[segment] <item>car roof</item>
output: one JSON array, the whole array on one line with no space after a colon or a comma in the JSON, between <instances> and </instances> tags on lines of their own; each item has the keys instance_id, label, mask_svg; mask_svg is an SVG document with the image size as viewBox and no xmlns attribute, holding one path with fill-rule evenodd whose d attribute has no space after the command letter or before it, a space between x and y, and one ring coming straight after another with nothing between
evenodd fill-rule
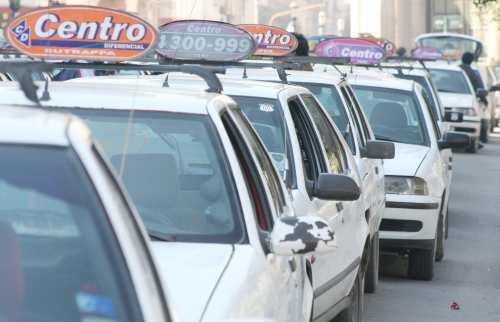
<instances>
[{"instance_id":1,"label":"car roof","mask_svg":"<svg viewBox=\"0 0 500 322\"><path fill-rule=\"evenodd\" d=\"M337 71L333 70L333 72L314 71L286 70L288 81L292 82L299 82L329 84L338 84L344 81L341 75ZM276 69L272 68L264 68L260 69L252 68L247 68L246 71L248 78L253 79L257 79L267 81L278 81L280 80ZM231 68L226 71L226 75L236 76L243 75L243 68Z\"/></svg>"},{"instance_id":2,"label":"car roof","mask_svg":"<svg viewBox=\"0 0 500 322\"><path fill-rule=\"evenodd\" d=\"M463 34L444 32L436 32L432 33L425 33L420 35L416 37L415 42L419 41L423 38L434 37L450 37L466 39L476 41L480 41L478 38L471 36Z\"/></svg>"},{"instance_id":3,"label":"car roof","mask_svg":"<svg viewBox=\"0 0 500 322\"><path fill-rule=\"evenodd\" d=\"M88 78L82 78L77 81L51 82L48 87L50 99L41 103L45 106L62 107L101 108L131 110L154 110L200 114L208 114L207 106L209 101L223 95L201 91L189 91L160 87L156 88L140 82L121 82L117 81L97 82L98 76ZM0 104L10 104L33 105L25 97L23 93L19 90L16 82L1 82L0 87ZM39 89L40 96L43 89Z\"/></svg>"},{"instance_id":4,"label":"car roof","mask_svg":"<svg viewBox=\"0 0 500 322\"><path fill-rule=\"evenodd\" d=\"M67 134L67 129L70 123L73 118L62 113L52 112L46 111L41 108L26 107L10 105L2 105L0 108L0 127L3 131L0 131L0 142L10 144L48 145L55 146L69 146L69 141Z\"/></svg>"},{"instance_id":5,"label":"car roof","mask_svg":"<svg viewBox=\"0 0 500 322\"><path fill-rule=\"evenodd\" d=\"M443 60L438 60L436 61L431 61L425 62L425 66L429 69L440 69L445 70L460 71L462 70L460 66L455 62L450 62Z\"/></svg>"},{"instance_id":6,"label":"car roof","mask_svg":"<svg viewBox=\"0 0 500 322\"><path fill-rule=\"evenodd\" d=\"M168 74L168 80L169 88L161 87L166 78L165 74L160 75L120 76L103 76L84 79L82 78L69 81L74 83L113 84L119 86L130 86L130 84L139 84L136 86L144 87L161 92L169 89L173 91L178 91L184 95L195 93L206 93L207 86L199 77L180 73L173 72ZM247 80L219 75L223 88L223 93L227 95L256 97L276 99L280 92L289 89L298 89L302 87L273 82ZM193 92L193 89L198 90Z\"/></svg>"},{"instance_id":7,"label":"car roof","mask_svg":"<svg viewBox=\"0 0 500 322\"><path fill-rule=\"evenodd\" d=\"M348 74L348 80L351 85L356 85L377 87L386 88L390 88L409 91L414 91L415 82L411 80L402 79L394 77L381 77L370 76L354 73L352 74Z\"/></svg>"}]
</instances>

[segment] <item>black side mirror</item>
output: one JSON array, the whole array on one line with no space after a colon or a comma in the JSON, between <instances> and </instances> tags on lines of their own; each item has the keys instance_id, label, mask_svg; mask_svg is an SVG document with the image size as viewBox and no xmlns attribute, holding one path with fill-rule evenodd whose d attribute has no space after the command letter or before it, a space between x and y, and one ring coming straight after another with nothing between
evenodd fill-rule
<instances>
[{"instance_id":1,"label":"black side mirror","mask_svg":"<svg viewBox=\"0 0 500 322\"><path fill-rule=\"evenodd\" d=\"M462 112L449 111L445 112L444 120L445 122L449 122L458 123L463 122L463 116L464 116L463 112Z\"/></svg>"},{"instance_id":2,"label":"black side mirror","mask_svg":"<svg viewBox=\"0 0 500 322\"><path fill-rule=\"evenodd\" d=\"M361 154L361 156L371 159L393 159L395 155L395 146L393 142L377 141L368 141L366 145Z\"/></svg>"},{"instance_id":3,"label":"black side mirror","mask_svg":"<svg viewBox=\"0 0 500 322\"><path fill-rule=\"evenodd\" d=\"M496 85L491 86L489 91L491 92L500 91L500 84L496 84Z\"/></svg>"},{"instance_id":4,"label":"black side mirror","mask_svg":"<svg viewBox=\"0 0 500 322\"><path fill-rule=\"evenodd\" d=\"M356 182L349 176L332 174L321 173L318 178L314 184L311 190L313 196L320 199L328 200L349 201L353 201L359 199L360 195L360 189Z\"/></svg>"},{"instance_id":5,"label":"black side mirror","mask_svg":"<svg viewBox=\"0 0 500 322\"><path fill-rule=\"evenodd\" d=\"M483 88L479 88L480 89L477 89L476 95L480 100L484 100L487 99L488 93L489 93L488 90L487 90Z\"/></svg>"},{"instance_id":6,"label":"black side mirror","mask_svg":"<svg viewBox=\"0 0 500 322\"><path fill-rule=\"evenodd\" d=\"M443 137L438 143L440 149L459 148L466 148L471 145L472 141L470 136L466 134L454 132L448 132L443 135Z\"/></svg>"}]
</instances>

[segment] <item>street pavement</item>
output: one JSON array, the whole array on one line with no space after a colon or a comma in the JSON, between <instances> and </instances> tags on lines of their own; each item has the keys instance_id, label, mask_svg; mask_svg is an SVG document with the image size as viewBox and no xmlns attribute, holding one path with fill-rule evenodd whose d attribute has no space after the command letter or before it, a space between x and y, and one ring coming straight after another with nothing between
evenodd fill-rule
<instances>
[{"instance_id":1,"label":"street pavement","mask_svg":"<svg viewBox=\"0 0 500 322\"><path fill-rule=\"evenodd\" d=\"M445 257L442 262L436 263L434 280L429 282L409 280L406 276L407 260L385 254L382 259L382 276L376 294L365 296L365 305L364 322L442 322L446 321L461 322L500 322L500 132L497 132L486 146L476 155L461 153L454 153L454 173L449 210L449 238L446 242ZM453 302L459 305L451 308Z\"/></svg>"}]
</instances>

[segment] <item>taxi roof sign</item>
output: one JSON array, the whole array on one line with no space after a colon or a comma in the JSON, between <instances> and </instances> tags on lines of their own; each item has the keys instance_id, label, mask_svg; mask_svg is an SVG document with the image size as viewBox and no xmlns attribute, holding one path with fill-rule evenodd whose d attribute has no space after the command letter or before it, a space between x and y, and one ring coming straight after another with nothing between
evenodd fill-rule
<instances>
[{"instance_id":1,"label":"taxi roof sign","mask_svg":"<svg viewBox=\"0 0 500 322\"><path fill-rule=\"evenodd\" d=\"M176 20L160 26L160 39L156 51L159 55L169 59L181 61L230 62L239 61L247 58L255 52L256 46L252 36L248 32L237 26L227 23L217 21L199 20Z\"/></svg>"},{"instance_id":2,"label":"taxi roof sign","mask_svg":"<svg viewBox=\"0 0 500 322\"><path fill-rule=\"evenodd\" d=\"M257 43L257 49L254 55L259 56L285 56L294 52L298 45L298 40L294 35L283 29L277 27L257 24L244 24L239 26L251 34Z\"/></svg>"},{"instance_id":3,"label":"taxi roof sign","mask_svg":"<svg viewBox=\"0 0 500 322\"><path fill-rule=\"evenodd\" d=\"M137 59L152 49L158 38L156 29L144 20L135 16L124 12L106 8L87 6L58 6L37 9L15 18L5 29L5 36L11 45L22 53L32 57L50 59L76 59L98 61L121 61Z\"/></svg>"},{"instance_id":4,"label":"taxi roof sign","mask_svg":"<svg viewBox=\"0 0 500 322\"><path fill-rule=\"evenodd\" d=\"M355 38L340 37L338 38L333 38L322 41L315 47L315 54L320 57L343 58L350 58L352 64L379 64L384 59L386 54L384 49L373 42L365 39Z\"/></svg>"},{"instance_id":5,"label":"taxi roof sign","mask_svg":"<svg viewBox=\"0 0 500 322\"><path fill-rule=\"evenodd\" d=\"M418 47L413 49L411 53L413 57L417 59L432 60L436 60L443 59L443 55L444 56L442 51L436 48L432 47Z\"/></svg>"}]
</instances>

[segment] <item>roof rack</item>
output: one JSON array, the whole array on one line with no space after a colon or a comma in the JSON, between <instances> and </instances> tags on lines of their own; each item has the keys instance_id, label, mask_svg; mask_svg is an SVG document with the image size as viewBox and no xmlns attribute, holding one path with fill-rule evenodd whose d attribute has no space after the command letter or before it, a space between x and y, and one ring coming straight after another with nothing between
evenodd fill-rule
<instances>
[{"instance_id":1,"label":"roof rack","mask_svg":"<svg viewBox=\"0 0 500 322\"><path fill-rule=\"evenodd\" d=\"M34 72L50 72L56 69L85 69L108 70L148 71L160 73L179 72L198 76L204 80L208 86L207 92L216 93L221 93L223 89L222 84L216 74L224 74L226 69L222 67L206 67L195 65L153 65L151 64L143 65L127 63L88 63L66 62L40 62L12 61L10 62L0 62L0 72L11 73L16 75L21 88L28 99L39 104L41 99L37 95L37 86L34 82L31 75ZM48 98L47 86L47 80L42 98Z\"/></svg>"}]
</instances>

